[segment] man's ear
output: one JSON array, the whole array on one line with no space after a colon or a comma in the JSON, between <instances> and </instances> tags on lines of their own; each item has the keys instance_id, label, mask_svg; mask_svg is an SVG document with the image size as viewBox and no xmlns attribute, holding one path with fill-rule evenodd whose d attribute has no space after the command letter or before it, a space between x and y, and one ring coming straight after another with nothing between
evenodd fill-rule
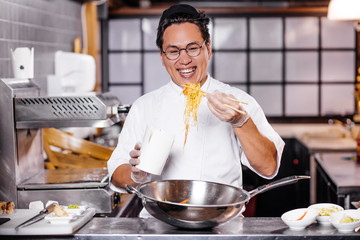
<instances>
[{"instance_id":1,"label":"man's ear","mask_svg":"<svg viewBox=\"0 0 360 240\"><path fill-rule=\"evenodd\" d=\"M160 59L161 61L163 66L165 66L164 63L164 58L162 52L160 48L158 48L160 55Z\"/></svg>"},{"instance_id":2,"label":"man's ear","mask_svg":"<svg viewBox=\"0 0 360 240\"><path fill-rule=\"evenodd\" d=\"M210 39L209 39L206 44L206 48L208 52L208 59L210 62L211 58L212 52L211 46Z\"/></svg>"}]
</instances>

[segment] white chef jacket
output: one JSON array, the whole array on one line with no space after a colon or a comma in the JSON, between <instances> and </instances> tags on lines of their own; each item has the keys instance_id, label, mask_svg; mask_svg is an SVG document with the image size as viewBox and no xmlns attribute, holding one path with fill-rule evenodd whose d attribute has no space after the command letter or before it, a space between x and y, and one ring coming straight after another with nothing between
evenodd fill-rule
<instances>
[{"instance_id":1,"label":"white chef jacket","mask_svg":"<svg viewBox=\"0 0 360 240\"><path fill-rule=\"evenodd\" d=\"M108 170L110 178L117 167L122 164L128 163L130 158L129 154L137 142L142 141L147 125L157 129L161 129L176 136L166 164L160 176L151 175L151 180L185 179L210 181L232 185L236 187L242 187L242 174L241 163L256 172L251 166L230 124L220 120L211 112L207 105L207 98L203 97L197 113L197 126L190 125L186 144L184 148L185 133L184 114L186 100L182 92L183 88L170 81L169 83L156 90L142 96L133 103L118 139L118 143L108 162ZM274 143L277 151L277 169L273 176L263 177L269 179L277 174L284 145L283 141L270 125L267 120L263 111L255 99L242 90L230 86L212 78L209 74L207 80L200 89L209 92L216 90L233 95L238 99L249 104L242 106L248 113L260 132ZM110 181L110 187L115 191L124 192L122 188L115 187Z\"/></svg>"}]
</instances>

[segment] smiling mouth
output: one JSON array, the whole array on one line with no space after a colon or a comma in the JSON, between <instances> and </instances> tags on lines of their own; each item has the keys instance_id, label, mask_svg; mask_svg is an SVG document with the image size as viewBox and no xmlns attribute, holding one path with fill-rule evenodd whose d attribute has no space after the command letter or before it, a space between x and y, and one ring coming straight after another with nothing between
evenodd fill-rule
<instances>
[{"instance_id":1,"label":"smiling mouth","mask_svg":"<svg viewBox=\"0 0 360 240\"><path fill-rule=\"evenodd\" d=\"M197 67L191 67L193 68L182 69L178 69L178 72L182 75L187 76L185 75L190 75L195 72L196 68Z\"/></svg>"}]
</instances>

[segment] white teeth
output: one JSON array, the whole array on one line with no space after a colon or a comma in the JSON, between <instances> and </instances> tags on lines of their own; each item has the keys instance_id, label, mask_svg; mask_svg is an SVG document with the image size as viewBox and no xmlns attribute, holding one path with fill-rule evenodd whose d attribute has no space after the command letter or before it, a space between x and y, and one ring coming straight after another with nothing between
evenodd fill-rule
<instances>
[{"instance_id":1,"label":"white teeth","mask_svg":"<svg viewBox=\"0 0 360 240\"><path fill-rule=\"evenodd\" d=\"M188 74L194 72L195 68L190 68L192 69L184 69L178 71L183 74Z\"/></svg>"}]
</instances>

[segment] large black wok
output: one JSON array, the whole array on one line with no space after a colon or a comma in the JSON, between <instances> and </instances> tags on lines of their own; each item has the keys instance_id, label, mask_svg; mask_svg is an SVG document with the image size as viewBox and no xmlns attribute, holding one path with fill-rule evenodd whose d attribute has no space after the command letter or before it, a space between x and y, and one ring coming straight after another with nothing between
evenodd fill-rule
<instances>
[{"instance_id":1,"label":"large black wok","mask_svg":"<svg viewBox=\"0 0 360 240\"><path fill-rule=\"evenodd\" d=\"M244 210L244 206L250 199L258 194L274 188L294 183L302 179L309 179L309 176L290 176L259 187L249 192L233 186L212 182L192 180L167 180L150 182L138 185L136 188L126 184L126 190L130 193L136 193L142 200L143 205L150 214L156 218L166 223L177 227L193 229L210 228L216 226L229 220L236 216ZM189 199L185 204L179 202Z\"/></svg>"}]
</instances>

